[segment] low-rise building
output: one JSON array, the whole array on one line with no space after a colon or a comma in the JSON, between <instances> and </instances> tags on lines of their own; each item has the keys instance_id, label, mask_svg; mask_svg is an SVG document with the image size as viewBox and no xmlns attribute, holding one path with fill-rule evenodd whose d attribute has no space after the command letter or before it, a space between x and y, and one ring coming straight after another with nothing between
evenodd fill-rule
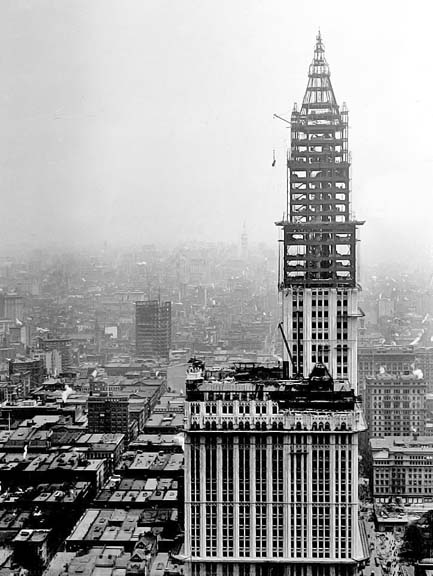
<instances>
[{"instance_id":1,"label":"low-rise building","mask_svg":"<svg viewBox=\"0 0 433 576\"><path fill-rule=\"evenodd\" d=\"M416 503L433 502L433 438L424 436L414 436L410 437L396 437L374 438L370 440L373 462L373 497L378 502L387 502L391 499L398 499L403 503L411 504Z\"/></svg>"},{"instance_id":2,"label":"low-rise building","mask_svg":"<svg viewBox=\"0 0 433 576\"><path fill-rule=\"evenodd\" d=\"M134 574L146 574L149 568L151 555L146 553L144 554L140 551L125 552L124 548L120 546L104 546L92 548L86 553L75 555L67 564L63 571L61 572L61 576L83 576L83 571L86 576L101 576L102 573L106 576L121 576L119 575L131 576Z\"/></svg>"},{"instance_id":3,"label":"low-rise building","mask_svg":"<svg viewBox=\"0 0 433 576\"><path fill-rule=\"evenodd\" d=\"M90 482L72 482L70 483L57 483L47 484L47 483L31 486L24 490L20 488L15 489L11 488L7 488L4 492L0 493L0 505L2 509L25 509L38 508L42 510L46 508L55 506L72 507L78 508L88 502L92 489Z\"/></svg>"},{"instance_id":4,"label":"low-rise building","mask_svg":"<svg viewBox=\"0 0 433 576\"><path fill-rule=\"evenodd\" d=\"M79 422L82 418L82 412L79 407L71 403L43 402L33 399L28 399L15 402L5 402L0 405L0 424L4 427L13 426L17 421L19 422L39 416L48 415L53 415L57 416L62 415L70 418L72 422Z\"/></svg>"},{"instance_id":5,"label":"low-rise building","mask_svg":"<svg viewBox=\"0 0 433 576\"><path fill-rule=\"evenodd\" d=\"M91 508L84 513L66 541L66 549L70 551L85 547L105 545L110 546L122 546L127 551L132 551L140 540L150 533L161 538L175 538L180 532L178 509L173 507L154 509L142 509L132 508L128 510Z\"/></svg>"},{"instance_id":6,"label":"low-rise building","mask_svg":"<svg viewBox=\"0 0 433 576\"><path fill-rule=\"evenodd\" d=\"M91 434L83 433L75 440L75 446L80 449L82 448L86 448L86 455L90 460L95 459L105 459L108 465L108 471L110 474L119 462L125 448L125 438L124 434L117 433L113 434Z\"/></svg>"},{"instance_id":7,"label":"low-rise building","mask_svg":"<svg viewBox=\"0 0 433 576\"><path fill-rule=\"evenodd\" d=\"M149 478L134 479L136 478L123 478L120 483L109 480L101 491L99 492L94 501L95 505L102 507L115 508L127 508L133 506L137 508L157 508L171 506L176 507L183 506L183 501L179 501L179 480L172 478Z\"/></svg>"},{"instance_id":8,"label":"low-rise building","mask_svg":"<svg viewBox=\"0 0 433 576\"><path fill-rule=\"evenodd\" d=\"M125 435L128 442L131 438L130 421L128 403L128 398L124 396L105 393L107 394L93 395L88 398L88 429L90 433L120 433Z\"/></svg>"},{"instance_id":9,"label":"low-rise building","mask_svg":"<svg viewBox=\"0 0 433 576\"><path fill-rule=\"evenodd\" d=\"M159 452L135 452L129 451L124 453L115 471L123 477L135 477L139 478L144 476L149 477L173 477L177 479L181 476L183 476L184 458L183 454Z\"/></svg>"},{"instance_id":10,"label":"low-rise building","mask_svg":"<svg viewBox=\"0 0 433 576\"><path fill-rule=\"evenodd\" d=\"M134 451L142 450L141 451L149 452L162 451L166 453L172 452L177 453L183 452L182 440L183 436L182 434L162 433L157 434L140 434L129 446L129 450Z\"/></svg>"},{"instance_id":11,"label":"low-rise building","mask_svg":"<svg viewBox=\"0 0 433 576\"><path fill-rule=\"evenodd\" d=\"M68 482L77 481L90 482L93 490L97 490L103 485L105 478L105 461L101 459L88 460L85 455L75 452L58 452L35 455L24 450L23 453L0 453L0 486L5 487L10 487L14 489L18 486L22 488L44 483Z\"/></svg>"},{"instance_id":12,"label":"low-rise building","mask_svg":"<svg viewBox=\"0 0 433 576\"><path fill-rule=\"evenodd\" d=\"M14 557L19 564L25 567L37 570L46 566L50 555L49 539L50 531L41 529L22 529L15 537L12 542L14 550Z\"/></svg>"},{"instance_id":13,"label":"low-rise building","mask_svg":"<svg viewBox=\"0 0 433 576\"><path fill-rule=\"evenodd\" d=\"M143 428L143 432L147 434L176 434L184 430L184 412L159 412L157 413L153 413L147 420Z\"/></svg>"},{"instance_id":14,"label":"low-rise building","mask_svg":"<svg viewBox=\"0 0 433 576\"><path fill-rule=\"evenodd\" d=\"M136 437L144 428L146 420L149 416L153 407L159 396L159 387L154 386L137 390L126 387L120 391L115 392L111 391L98 394L92 394L88 399L88 426L89 432L96 433L121 433L125 435L127 442L134 440Z\"/></svg>"}]
</instances>

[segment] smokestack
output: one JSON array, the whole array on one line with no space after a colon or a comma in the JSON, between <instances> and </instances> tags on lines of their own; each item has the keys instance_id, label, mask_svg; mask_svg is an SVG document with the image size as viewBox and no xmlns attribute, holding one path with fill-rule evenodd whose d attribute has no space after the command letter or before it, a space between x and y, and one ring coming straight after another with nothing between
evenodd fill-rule
<instances>
[{"instance_id":1,"label":"smokestack","mask_svg":"<svg viewBox=\"0 0 433 576\"><path fill-rule=\"evenodd\" d=\"M175 435L173 439L176 444L180 445L181 448L184 453L184 451L185 437L183 432L181 432L176 435Z\"/></svg>"},{"instance_id":2,"label":"smokestack","mask_svg":"<svg viewBox=\"0 0 433 576\"><path fill-rule=\"evenodd\" d=\"M62 390L62 399L63 403L66 403L69 396L73 391L73 389L67 384L65 384L65 388L63 392Z\"/></svg>"}]
</instances>

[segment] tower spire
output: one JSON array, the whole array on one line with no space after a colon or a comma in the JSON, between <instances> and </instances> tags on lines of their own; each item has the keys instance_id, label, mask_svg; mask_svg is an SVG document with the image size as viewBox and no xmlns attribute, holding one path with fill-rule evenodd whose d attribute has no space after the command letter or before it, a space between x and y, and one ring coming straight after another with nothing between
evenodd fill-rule
<instances>
[{"instance_id":1,"label":"tower spire","mask_svg":"<svg viewBox=\"0 0 433 576\"><path fill-rule=\"evenodd\" d=\"M324 54L324 46L322 40L322 38L320 29L319 27L318 33L316 37L316 41L315 52L316 53Z\"/></svg>"},{"instance_id":2,"label":"tower spire","mask_svg":"<svg viewBox=\"0 0 433 576\"><path fill-rule=\"evenodd\" d=\"M325 48L323 43L320 28L316 37L316 42L314 52L314 57L313 64L315 63L317 64L324 63L326 64L325 52ZM329 67L328 69L328 74L329 72Z\"/></svg>"},{"instance_id":3,"label":"tower spire","mask_svg":"<svg viewBox=\"0 0 433 576\"><path fill-rule=\"evenodd\" d=\"M308 82L303 101L303 109L304 113L308 113L309 109L315 105L319 105L328 104L332 106L337 113L338 107L330 79L330 69L325 57L325 50L320 30L319 30L316 40L313 59L309 68Z\"/></svg>"}]
</instances>

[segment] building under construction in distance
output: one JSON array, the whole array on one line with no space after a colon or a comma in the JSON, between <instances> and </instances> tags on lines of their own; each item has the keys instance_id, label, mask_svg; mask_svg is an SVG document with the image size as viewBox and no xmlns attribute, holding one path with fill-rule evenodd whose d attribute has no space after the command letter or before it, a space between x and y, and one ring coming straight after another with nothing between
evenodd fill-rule
<instances>
[{"instance_id":1,"label":"building under construction in distance","mask_svg":"<svg viewBox=\"0 0 433 576\"><path fill-rule=\"evenodd\" d=\"M148 301L140 301L136 302L136 355L142 358L159 358L168 360L171 344L171 302L166 302L162 303L158 300L152 300Z\"/></svg>"}]
</instances>

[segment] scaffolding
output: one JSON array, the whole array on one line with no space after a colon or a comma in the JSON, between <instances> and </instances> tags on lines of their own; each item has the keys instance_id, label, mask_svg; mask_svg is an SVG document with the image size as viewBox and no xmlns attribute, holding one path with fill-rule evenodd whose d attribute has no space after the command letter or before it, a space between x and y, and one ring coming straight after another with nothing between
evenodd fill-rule
<instances>
[{"instance_id":1,"label":"scaffolding","mask_svg":"<svg viewBox=\"0 0 433 576\"><path fill-rule=\"evenodd\" d=\"M309 69L308 83L300 111L295 103L291 118L291 150L287 161L289 213L286 220L276 224L283 228L284 253L283 260L284 276L280 288L299 286L309 287L320 286L335 287L339 286L356 287L356 228L364 222L352 220L350 201L350 158L348 150L348 112L345 104L340 111L331 83L329 67L325 59L323 42L319 31L316 41L314 57Z\"/></svg>"}]
</instances>

